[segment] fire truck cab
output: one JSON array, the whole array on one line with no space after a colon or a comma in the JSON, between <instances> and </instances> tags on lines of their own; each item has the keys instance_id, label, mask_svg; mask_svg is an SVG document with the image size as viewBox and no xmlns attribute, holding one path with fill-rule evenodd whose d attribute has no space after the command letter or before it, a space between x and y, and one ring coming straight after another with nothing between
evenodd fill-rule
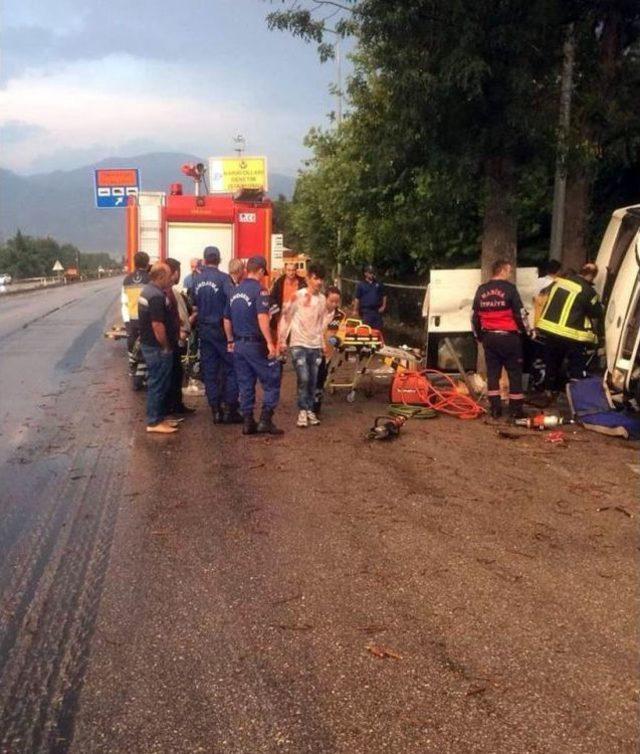
<instances>
[{"instance_id":1,"label":"fire truck cab","mask_svg":"<svg viewBox=\"0 0 640 754\"><path fill-rule=\"evenodd\" d=\"M126 243L127 269L133 270L133 255L140 250L149 254L152 262L172 257L181 262L182 278L190 272L189 263L191 258L202 259L204 247L217 246L221 253L220 270L227 271L231 258L247 258L259 254L271 261L272 204L261 189L240 189L235 193L200 194L199 190L200 182L196 180L196 194L184 195L181 183L172 184L169 192L144 191L131 198L126 209ZM192 176L186 169L194 166L183 166L183 172Z\"/></svg>"}]
</instances>

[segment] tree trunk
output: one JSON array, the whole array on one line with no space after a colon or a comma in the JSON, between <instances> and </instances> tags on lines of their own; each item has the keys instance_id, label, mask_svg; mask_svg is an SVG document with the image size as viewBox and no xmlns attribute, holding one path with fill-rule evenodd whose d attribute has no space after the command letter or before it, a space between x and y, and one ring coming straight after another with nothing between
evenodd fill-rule
<instances>
[{"instance_id":1,"label":"tree trunk","mask_svg":"<svg viewBox=\"0 0 640 754\"><path fill-rule=\"evenodd\" d=\"M515 270L517 251L517 223L513 208L515 181L513 164L509 158L497 156L488 159L485 165L485 188L486 194L484 210L481 260L482 280L485 281L491 277L491 265L499 259L511 261Z\"/></svg>"},{"instance_id":2,"label":"tree trunk","mask_svg":"<svg viewBox=\"0 0 640 754\"><path fill-rule=\"evenodd\" d=\"M485 164L485 198L481 258L482 282L487 281L491 276L491 267L496 260L507 260L512 263L515 275L517 248L517 223L513 208L513 202L515 190L515 181L513 163L508 157L496 156L488 159ZM486 376L486 363L483 349L481 345L478 347L477 372Z\"/></svg>"},{"instance_id":3,"label":"tree trunk","mask_svg":"<svg viewBox=\"0 0 640 754\"><path fill-rule=\"evenodd\" d=\"M589 196L590 184L586 172L578 167L568 173L567 179L561 263L564 271L571 269L578 272L587 259L587 251L586 244L589 207Z\"/></svg>"}]
</instances>

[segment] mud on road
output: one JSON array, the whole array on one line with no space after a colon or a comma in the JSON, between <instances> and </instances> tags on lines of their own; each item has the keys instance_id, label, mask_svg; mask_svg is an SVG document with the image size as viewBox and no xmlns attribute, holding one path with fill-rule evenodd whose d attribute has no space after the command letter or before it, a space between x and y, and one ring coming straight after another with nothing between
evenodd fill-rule
<instances>
[{"instance_id":1,"label":"mud on road","mask_svg":"<svg viewBox=\"0 0 640 754\"><path fill-rule=\"evenodd\" d=\"M516 440L499 438L495 427L448 418L409 424L396 444L366 444L363 434L384 407L384 395L350 406L338 395L327 402L321 427L296 430L293 378L287 373L278 421L288 431L284 438L242 437L238 427L214 427L203 403L176 437L150 437L143 432L143 401L123 388L118 400L134 436L104 588L74 730L71 752L226 752L409 753L636 752L637 743L637 516L637 447L577 430L564 447L546 443L544 434L532 433Z\"/></svg>"}]
</instances>

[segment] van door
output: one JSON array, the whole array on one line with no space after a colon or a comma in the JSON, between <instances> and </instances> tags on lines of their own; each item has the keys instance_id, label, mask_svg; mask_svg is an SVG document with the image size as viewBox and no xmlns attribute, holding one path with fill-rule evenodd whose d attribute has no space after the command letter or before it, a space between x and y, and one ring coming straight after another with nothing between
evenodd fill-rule
<instances>
[{"instance_id":1,"label":"van door","mask_svg":"<svg viewBox=\"0 0 640 754\"><path fill-rule=\"evenodd\" d=\"M631 382L637 383L640 376L639 348L640 344L640 274L636 280L634 290L622 335L619 352L616 362L616 368L626 373L624 382L625 392L630 395L634 394L636 385Z\"/></svg>"},{"instance_id":2,"label":"van door","mask_svg":"<svg viewBox=\"0 0 640 754\"><path fill-rule=\"evenodd\" d=\"M605 280L601 298L603 306L607 306L610 297L614 286L627 252L640 227L640 209L633 207L628 209L620 224L611 252L610 258L607 263Z\"/></svg>"}]
</instances>

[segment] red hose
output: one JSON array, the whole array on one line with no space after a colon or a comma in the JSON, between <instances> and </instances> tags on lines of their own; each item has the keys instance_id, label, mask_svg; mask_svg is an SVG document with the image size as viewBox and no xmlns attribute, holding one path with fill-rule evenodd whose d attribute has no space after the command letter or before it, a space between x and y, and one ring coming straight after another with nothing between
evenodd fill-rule
<instances>
[{"instance_id":1,"label":"red hose","mask_svg":"<svg viewBox=\"0 0 640 754\"><path fill-rule=\"evenodd\" d=\"M412 388L418 399L411 404L418 403L438 412L458 417L466 420L475 419L485 413L485 409L472 398L459 392L454 381L449 375L434 369L427 368L413 373L421 376L424 381L424 385L413 384ZM428 375L436 375L447 383L448 387L438 387L429 379ZM402 395L403 403L407 404Z\"/></svg>"},{"instance_id":2,"label":"red hose","mask_svg":"<svg viewBox=\"0 0 640 754\"><path fill-rule=\"evenodd\" d=\"M427 405L437 411L467 420L479 418L486 410L476 402L472 397L459 392L453 380L449 375L434 369L426 369L422 371L428 383ZM429 374L436 375L446 381L450 387L442 388L436 387L428 377Z\"/></svg>"}]
</instances>

